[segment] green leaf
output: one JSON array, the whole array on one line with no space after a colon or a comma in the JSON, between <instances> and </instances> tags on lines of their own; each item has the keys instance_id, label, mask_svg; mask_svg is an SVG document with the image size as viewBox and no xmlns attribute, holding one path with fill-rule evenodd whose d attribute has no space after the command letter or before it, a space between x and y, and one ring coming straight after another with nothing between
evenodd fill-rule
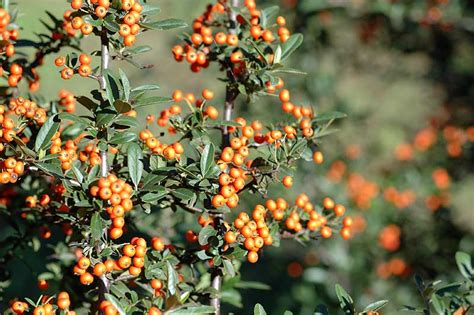
<instances>
[{"instance_id":1,"label":"green leaf","mask_svg":"<svg viewBox=\"0 0 474 315\"><path fill-rule=\"evenodd\" d=\"M138 100L134 103L134 107L137 108L146 106L155 105L163 103L167 103L172 101L172 99L168 97L155 96L147 98Z\"/></svg>"},{"instance_id":2,"label":"green leaf","mask_svg":"<svg viewBox=\"0 0 474 315\"><path fill-rule=\"evenodd\" d=\"M208 244L208 239L212 236L213 236L217 235L217 231L210 225L207 225L200 231L198 237L198 241L200 245L204 245Z\"/></svg>"},{"instance_id":3,"label":"green leaf","mask_svg":"<svg viewBox=\"0 0 474 315\"><path fill-rule=\"evenodd\" d=\"M146 203L154 203L166 196L167 192L165 189L160 190L162 191L156 192L151 192L144 194L141 198L142 201Z\"/></svg>"},{"instance_id":4,"label":"green leaf","mask_svg":"<svg viewBox=\"0 0 474 315\"><path fill-rule=\"evenodd\" d=\"M97 212L92 215L91 222L90 226L91 236L94 242L96 242L100 240L104 230L105 226L104 222L98 212Z\"/></svg>"},{"instance_id":5,"label":"green leaf","mask_svg":"<svg viewBox=\"0 0 474 315\"><path fill-rule=\"evenodd\" d=\"M279 64L281 60L282 53L282 49L280 45L279 44L275 50L273 63L275 64Z\"/></svg>"},{"instance_id":6,"label":"green leaf","mask_svg":"<svg viewBox=\"0 0 474 315\"><path fill-rule=\"evenodd\" d=\"M258 303L257 303L254 308L254 315L265 315L267 314L262 305Z\"/></svg>"},{"instance_id":7,"label":"green leaf","mask_svg":"<svg viewBox=\"0 0 474 315\"><path fill-rule=\"evenodd\" d=\"M148 85L143 85L136 87L132 89L132 92L147 91L156 90L160 89L160 86L155 84L146 84Z\"/></svg>"},{"instance_id":8,"label":"green leaf","mask_svg":"<svg viewBox=\"0 0 474 315\"><path fill-rule=\"evenodd\" d=\"M355 314L354 302L353 301L352 297L338 284L335 285L336 293L337 297L340 302L341 309L343 310L345 314Z\"/></svg>"},{"instance_id":9,"label":"green leaf","mask_svg":"<svg viewBox=\"0 0 474 315\"><path fill-rule=\"evenodd\" d=\"M242 281L237 283L236 282L235 288L246 289L267 290L271 290L271 287L268 285L260 282L252 281Z\"/></svg>"},{"instance_id":10,"label":"green leaf","mask_svg":"<svg viewBox=\"0 0 474 315\"><path fill-rule=\"evenodd\" d=\"M464 277L468 279L471 279L473 275L472 259L470 255L466 253L462 252L458 251L460 252L456 252L455 257L456 262L459 270Z\"/></svg>"},{"instance_id":11,"label":"green leaf","mask_svg":"<svg viewBox=\"0 0 474 315\"><path fill-rule=\"evenodd\" d=\"M444 296L446 293L450 293L455 291L461 287L462 285L462 283L458 282L457 283L453 283L447 284L436 289L435 292L436 294L440 296Z\"/></svg>"},{"instance_id":12,"label":"green leaf","mask_svg":"<svg viewBox=\"0 0 474 315\"><path fill-rule=\"evenodd\" d=\"M130 96L130 92L131 88L130 87L130 83L127 77L125 72L121 69L119 69L119 73L121 81L123 88L124 97L126 101L128 101Z\"/></svg>"},{"instance_id":13,"label":"green leaf","mask_svg":"<svg viewBox=\"0 0 474 315\"><path fill-rule=\"evenodd\" d=\"M94 101L89 98L85 96L78 96L80 97L76 97L76 100L82 105L91 111L95 111L95 110L98 106Z\"/></svg>"},{"instance_id":14,"label":"green leaf","mask_svg":"<svg viewBox=\"0 0 474 315\"><path fill-rule=\"evenodd\" d=\"M127 163L130 177L135 186L135 190L137 188L143 173L143 156L141 147L136 143L130 143L127 150Z\"/></svg>"},{"instance_id":15,"label":"green leaf","mask_svg":"<svg viewBox=\"0 0 474 315\"><path fill-rule=\"evenodd\" d=\"M261 11L261 19L260 24L264 30L270 24L268 24L270 21L272 19L278 14L279 10L279 6L275 5L264 9L264 10Z\"/></svg>"},{"instance_id":16,"label":"green leaf","mask_svg":"<svg viewBox=\"0 0 474 315\"><path fill-rule=\"evenodd\" d=\"M388 300L381 300L370 304L366 307L364 308L363 312L376 311L377 311L385 306L388 302Z\"/></svg>"},{"instance_id":17,"label":"green leaf","mask_svg":"<svg viewBox=\"0 0 474 315\"><path fill-rule=\"evenodd\" d=\"M161 12L161 10L158 6L154 5L153 6L148 4L143 4L143 8L142 13L144 15L151 15L156 14L160 12Z\"/></svg>"},{"instance_id":18,"label":"green leaf","mask_svg":"<svg viewBox=\"0 0 474 315\"><path fill-rule=\"evenodd\" d=\"M88 23L94 26L95 27L100 27L102 25L103 21L102 19L93 19L91 15L87 14L82 17L84 21L84 23Z\"/></svg>"},{"instance_id":19,"label":"green leaf","mask_svg":"<svg viewBox=\"0 0 474 315\"><path fill-rule=\"evenodd\" d=\"M303 43L303 35L298 33L290 36L286 42L281 45L282 51L281 56L281 60L284 61Z\"/></svg>"},{"instance_id":20,"label":"green leaf","mask_svg":"<svg viewBox=\"0 0 474 315\"><path fill-rule=\"evenodd\" d=\"M128 131L123 131L125 132L118 132L110 139L110 143L113 144L119 144L130 143L137 140L138 138L136 134L132 132Z\"/></svg>"},{"instance_id":21,"label":"green leaf","mask_svg":"<svg viewBox=\"0 0 474 315\"><path fill-rule=\"evenodd\" d=\"M126 113L132 110L132 106L127 102L117 99L119 100L115 100L113 104L114 108L116 109L118 113Z\"/></svg>"},{"instance_id":22,"label":"green leaf","mask_svg":"<svg viewBox=\"0 0 474 315\"><path fill-rule=\"evenodd\" d=\"M133 55L133 54L137 54L147 52L152 50L152 47L148 45L140 45L142 46L138 46L131 48L127 48L127 50L126 51Z\"/></svg>"},{"instance_id":23,"label":"green leaf","mask_svg":"<svg viewBox=\"0 0 474 315\"><path fill-rule=\"evenodd\" d=\"M208 306L183 306L183 307L172 310L167 311L166 314L178 315L193 314L213 314L215 311L214 307Z\"/></svg>"},{"instance_id":24,"label":"green leaf","mask_svg":"<svg viewBox=\"0 0 474 315\"><path fill-rule=\"evenodd\" d=\"M307 75L307 72L302 71L297 69L291 68L279 68L277 69L273 69L267 72L274 73L283 73L299 75ZM280 56L280 60L281 62L281 58ZM274 64L274 66L276 65L278 64Z\"/></svg>"},{"instance_id":25,"label":"green leaf","mask_svg":"<svg viewBox=\"0 0 474 315\"><path fill-rule=\"evenodd\" d=\"M96 125L99 127L102 127L107 125L115 119L116 115L116 113L115 113L110 110L104 110L97 113Z\"/></svg>"},{"instance_id":26,"label":"green leaf","mask_svg":"<svg viewBox=\"0 0 474 315\"><path fill-rule=\"evenodd\" d=\"M188 201L192 199L194 195L194 193L192 190L184 188L179 188L177 189L171 191L171 192L174 196L183 201Z\"/></svg>"},{"instance_id":27,"label":"green leaf","mask_svg":"<svg viewBox=\"0 0 474 315\"><path fill-rule=\"evenodd\" d=\"M431 299L431 305L432 303L433 307L438 314L445 314L446 306L443 300L438 297L437 295L432 295L430 301Z\"/></svg>"},{"instance_id":28,"label":"green leaf","mask_svg":"<svg viewBox=\"0 0 474 315\"><path fill-rule=\"evenodd\" d=\"M206 123L207 126L212 127L230 126L233 127L241 127L241 124L233 121L229 121L211 120L207 120Z\"/></svg>"},{"instance_id":29,"label":"green leaf","mask_svg":"<svg viewBox=\"0 0 474 315\"><path fill-rule=\"evenodd\" d=\"M106 94L107 98L110 103L110 104L114 104L115 100L119 99L120 97L120 87L119 82L110 70L106 69L105 69L103 74L106 81Z\"/></svg>"},{"instance_id":30,"label":"green leaf","mask_svg":"<svg viewBox=\"0 0 474 315\"><path fill-rule=\"evenodd\" d=\"M235 272L234 267L231 261L226 259L223 259L223 263L226 274L230 276L230 277L234 277L235 276Z\"/></svg>"},{"instance_id":31,"label":"green leaf","mask_svg":"<svg viewBox=\"0 0 474 315\"><path fill-rule=\"evenodd\" d=\"M60 120L69 120L76 123L86 126L89 125L89 124L91 121L89 117L84 118L70 113L64 112L59 113Z\"/></svg>"},{"instance_id":32,"label":"green leaf","mask_svg":"<svg viewBox=\"0 0 474 315\"><path fill-rule=\"evenodd\" d=\"M147 29L163 30L167 30L177 28L183 28L189 26L184 21L177 19L172 18L168 19L165 19L165 20L147 23L140 23L140 26Z\"/></svg>"},{"instance_id":33,"label":"green leaf","mask_svg":"<svg viewBox=\"0 0 474 315\"><path fill-rule=\"evenodd\" d=\"M208 173L214 163L214 157L215 149L213 144L212 143L208 143L204 148L200 159L200 165L201 175L204 176Z\"/></svg>"},{"instance_id":34,"label":"green leaf","mask_svg":"<svg viewBox=\"0 0 474 315\"><path fill-rule=\"evenodd\" d=\"M178 277L173 267L170 263L169 261L166 262L167 270L167 278L168 282L167 283L168 290L172 296L173 295L176 293L176 286L178 282Z\"/></svg>"},{"instance_id":35,"label":"green leaf","mask_svg":"<svg viewBox=\"0 0 474 315\"><path fill-rule=\"evenodd\" d=\"M114 122L114 125L130 127L138 127L138 122L136 117L132 117L124 115L119 116Z\"/></svg>"},{"instance_id":36,"label":"green leaf","mask_svg":"<svg viewBox=\"0 0 474 315\"><path fill-rule=\"evenodd\" d=\"M115 15L110 14L103 22L105 27L112 32L118 32L120 29L120 25L116 22L113 20L114 16Z\"/></svg>"},{"instance_id":37,"label":"green leaf","mask_svg":"<svg viewBox=\"0 0 474 315\"><path fill-rule=\"evenodd\" d=\"M59 129L60 125L60 119L58 115L59 114L55 114L48 118L48 119L40 129L37 136L35 143L35 151L39 151L40 149L44 149L48 147L51 143L51 140L56 133Z\"/></svg>"},{"instance_id":38,"label":"green leaf","mask_svg":"<svg viewBox=\"0 0 474 315\"><path fill-rule=\"evenodd\" d=\"M348 116L344 113L335 111L336 112L329 112L318 115L311 121L315 122L328 121L338 119L347 117Z\"/></svg>"}]
</instances>

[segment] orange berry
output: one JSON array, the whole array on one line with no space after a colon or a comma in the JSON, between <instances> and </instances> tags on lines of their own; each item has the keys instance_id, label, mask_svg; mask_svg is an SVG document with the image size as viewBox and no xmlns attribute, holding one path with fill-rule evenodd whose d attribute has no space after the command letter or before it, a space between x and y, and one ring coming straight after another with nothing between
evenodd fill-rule
<instances>
[{"instance_id":1,"label":"orange berry","mask_svg":"<svg viewBox=\"0 0 474 315\"><path fill-rule=\"evenodd\" d=\"M214 92L211 91L207 89L205 89L202 91L202 95L204 99L209 100L213 99L214 97Z\"/></svg>"},{"instance_id":2,"label":"orange berry","mask_svg":"<svg viewBox=\"0 0 474 315\"><path fill-rule=\"evenodd\" d=\"M256 263L258 260L258 253L255 251L249 251L247 255L247 258L250 263Z\"/></svg>"},{"instance_id":3,"label":"orange berry","mask_svg":"<svg viewBox=\"0 0 474 315\"><path fill-rule=\"evenodd\" d=\"M333 200L331 198L327 197L323 199L323 204L324 208L329 209L333 209L335 205Z\"/></svg>"},{"instance_id":4,"label":"orange berry","mask_svg":"<svg viewBox=\"0 0 474 315\"><path fill-rule=\"evenodd\" d=\"M334 210L335 215L339 217L344 215L345 214L345 210L346 210L344 206L340 204L337 204L335 205L333 210Z\"/></svg>"},{"instance_id":5,"label":"orange berry","mask_svg":"<svg viewBox=\"0 0 474 315\"><path fill-rule=\"evenodd\" d=\"M215 195L212 199L212 205L216 208L222 207L226 202L226 201L224 196L217 194L219 195Z\"/></svg>"},{"instance_id":6,"label":"orange berry","mask_svg":"<svg viewBox=\"0 0 474 315\"><path fill-rule=\"evenodd\" d=\"M84 274L80 275L80 282L84 285L89 285L93 282L94 278L93 277L89 272L85 272Z\"/></svg>"},{"instance_id":7,"label":"orange berry","mask_svg":"<svg viewBox=\"0 0 474 315\"><path fill-rule=\"evenodd\" d=\"M326 226L325 226L321 228L320 232L322 237L325 238L330 238L332 235L332 231L330 227Z\"/></svg>"},{"instance_id":8,"label":"orange berry","mask_svg":"<svg viewBox=\"0 0 474 315\"><path fill-rule=\"evenodd\" d=\"M93 271L93 273L94 275L99 277L103 275L107 270L106 265L102 263L98 263L94 266Z\"/></svg>"},{"instance_id":9,"label":"orange berry","mask_svg":"<svg viewBox=\"0 0 474 315\"><path fill-rule=\"evenodd\" d=\"M351 231L349 227L344 227L340 230L340 234L343 239L346 240L350 239L352 235Z\"/></svg>"},{"instance_id":10,"label":"orange berry","mask_svg":"<svg viewBox=\"0 0 474 315\"><path fill-rule=\"evenodd\" d=\"M315 164L322 164L324 160L324 158L323 154L319 151L315 151L313 154L313 160Z\"/></svg>"},{"instance_id":11,"label":"orange berry","mask_svg":"<svg viewBox=\"0 0 474 315\"><path fill-rule=\"evenodd\" d=\"M234 232L230 231L229 231L224 234L224 241L225 239L226 243L231 244L235 242L236 241L236 237Z\"/></svg>"},{"instance_id":12,"label":"orange berry","mask_svg":"<svg viewBox=\"0 0 474 315\"><path fill-rule=\"evenodd\" d=\"M95 10L95 15L100 18L101 18L105 17L107 13L107 9L105 7L101 6L97 6Z\"/></svg>"},{"instance_id":13,"label":"orange berry","mask_svg":"<svg viewBox=\"0 0 474 315\"><path fill-rule=\"evenodd\" d=\"M292 187L293 183L293 178L290 176L285 176L282 181L283 185L287 188L288 188Z\"/></svg>"},{"instance_id":14,"label":"orange berry","mask_svg":"<svg viewBox=\"0 0 474 315\"><path fill-rule=\"evenodd\" d=\"M132 244L128 244L124 246L123 250L123 254L129 257L133 257L135 255L136 251L135 246L131 245Z\"/></svg>"}]
</instances>

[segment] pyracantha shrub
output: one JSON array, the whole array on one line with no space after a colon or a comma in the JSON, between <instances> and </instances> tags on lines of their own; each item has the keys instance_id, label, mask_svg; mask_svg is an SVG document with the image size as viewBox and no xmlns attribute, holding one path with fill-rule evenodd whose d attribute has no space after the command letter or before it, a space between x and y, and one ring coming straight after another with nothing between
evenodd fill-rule
<instances>
[{"instance_id":1,"label":"pyracantha shrub","mask_svg":"<svg viewBox=\"0 0 474 315\"><path fill-rule=\"evenodd\" d=\"M352 221L343 205L327 196L311 201L305 193L299 193L294 200L286 200L273 193L270 184L278 183L291 190L296 162L303 159L321 165L323 156L318 147L321 138L332 131L328 128L334 120L344 117L341 113L318 113L314 107L298 105L280 75L299 71L285 67L285 62L304 40L302 34L291 34L275 6L259 10L254 1L217 1L192 23L193 34L182 36L182 43L172 48L176 61L186 60L196 72L213 62L217 63L224 74L225 99L219 101L212 90L204 88L199 95L177 90L169 97L156 95L157 84L134 86L117 62L123 60L140 67L133 57L149 50L149 46L139 46L141 33L187 26L177 19L155 20L158 8L137 0L72 0L62 20L52 17L51 35L25 43L38 49L33 62L24 59L13 61L18 29L10 24L12 8L6 6L0 11L5 45L3 71L8 74L9 87L3 97L5 105L1 107L1 146L2 217L8 222L11 235L2 245L1 263L8 264L16 255L29 248L53 251L44 269L38 276L38 287L45 292L35 301L22 297L11 301L11 311L17 314L90 313L115 314L161 314L220 313L223 286L235 291L240 281L239 269L242 258L253 264L264 254L267 246L278 246L281 239L293 239L302 243L339 234L344 239L350 238ZM16 83L26 74L32 91L36 89L39 77L33 75L43 56L57 52L55 63L59 70L58 81L71 79L75 75L97 81L98 87L87 95L73 96L72 92L61 91L58 99L47 102L34 94L23 96ZM243 105L254 106L259 97L272 96L286 116L282 121L260 121L252 117L235 117L234 108ZM169 234L157 234L160 215L169 209L184 225L167 226ZM98 38L101 46L90 52L81 51L81 43L90 37ZM253 200L253 209L238 208L242 195ZM153 112L143 119L136 113L146 106ZM79 51L63 55L58 50L68 45ZM0 290L8 297L8 284ZM194 223L191 229L185 228L190 220ZM1 278L7 281L11 275L5 274ZM80 106L80 115L74 111Z\"/></svg>"}]
</instances>

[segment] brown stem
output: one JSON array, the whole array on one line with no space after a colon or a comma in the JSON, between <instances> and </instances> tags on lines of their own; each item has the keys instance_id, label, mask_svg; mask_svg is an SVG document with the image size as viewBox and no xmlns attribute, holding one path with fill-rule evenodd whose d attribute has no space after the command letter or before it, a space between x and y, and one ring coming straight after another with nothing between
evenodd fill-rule
<instances>
[{"instance_id":1,"label":"brown stem","mask_svg":"<svg viewBox=\"0 0 474 315\"><path fill-rule=\"evenodd\" d=\"M227 75L228 80L226 88L226 96L224 108L224 121L231 121L235 101L238 95L238 91L234 87L232 83L234 79L232 68L228 66ZM220 294L222 283L222 277L218 268L216 268L211 275L211 285L214 290L216 295L212 297L210 303L215 309L214 314L219 315L221 314L221 305ZM237 15L231 7L239 7L239 0L230 0L230 7L227 8L229 16L229 34L237 34ZM230 141L230 137L227 126L223 126L222 131L222 148L229 146ZM223 214L216 214L213 221L222 223L223 218Z\"/></svg>"},{"instance_id":2,"label":"brown stem","mask_svg":"<svg viewBox=\"0 0 474 315\"><path fill-rule=\"evenodd\" d=\"M107 86L107 82L105 76L104 70L107 70L109 66L110 55L109 52L109 41L107 33L107 29L103 26L101 33L101 38L100 36L101 44L101 72L99 76L99 82L101 90L105 90ZM105 275L99 278L99 303L105 299L105 294L109 292L110 286L110 281ZM100 152L101 158L101 176L105 178L108 174L107 150L103 150ZM102 248L98 248L98 250L102 250Z\"/></svg>"}]
</instances>

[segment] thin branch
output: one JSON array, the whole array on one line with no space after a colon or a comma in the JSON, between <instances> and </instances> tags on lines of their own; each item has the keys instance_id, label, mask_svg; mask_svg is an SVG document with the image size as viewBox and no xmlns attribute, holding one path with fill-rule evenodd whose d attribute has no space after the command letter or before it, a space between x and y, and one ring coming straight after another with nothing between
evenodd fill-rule
<instances>
[{"instance_id":1,"label":"thin branch","mask_svg":"<svg viewBox=\"0 0 474 315\"><path fill-rule=\"evenodd\" d=\"M228 80L226 88L226 98L224 108L224 121L231 121L235 101L238 95L238 90L237 92L230 82L235 80L232 68L228 66L227 75ZM214 315L221 315L221 305L220 294L222 283L222 277L218 268L216 268L211 276L211 287L215 290L217 295L211 298L210 304L215 308ZM237 32L237 14L231 7L239 7L239 0L231 0L230 7L227 7L229 18L229 33L235 35ZM227 126L222 129L222 149L230 144L230 137ZM223 214L217 214L213 217L218 220L223 218Z\"/></svg>"},{"instance_id":2,"label":"thin branch","mask_svg":"<svg viewBox=\"0 0 474 315\"><path fill-rule=\"evenodd\" d=\"M101 90L105 90L107 87L107 83L104 72L109 68L109 62L110 58L109 49L109 41L106 27L102 27L100 39L101 43L101 69L99 77L99 82ZM105 276L101 276L99 283L99 303L105 299L105 294L109 293L110 285L110 281ZM101 150L100 154L101 156L101 176L104 177L108 176L107 150ZM102 250L98 247L98 251Z\"/></svg>"}]
</instances>

